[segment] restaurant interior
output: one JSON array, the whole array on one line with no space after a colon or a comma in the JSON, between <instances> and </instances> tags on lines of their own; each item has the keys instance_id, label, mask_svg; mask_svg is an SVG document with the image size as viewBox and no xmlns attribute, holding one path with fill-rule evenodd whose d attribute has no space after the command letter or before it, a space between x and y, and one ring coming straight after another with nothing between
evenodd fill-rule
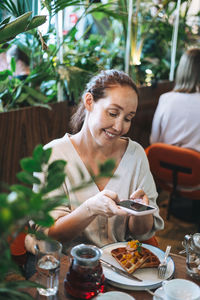
<instances>
[{"instance_id":1,"label":"restaurant interior","mask_svg":"<svg viewBox=\"0 0 200 300\"><path fill-rule=\"evenodd\" d=\"M0 161L0 253L0 299L52 299L56 300L69 299L127 299L146 300L151 299L196 300L200 299L200 122L199 114L200 102L200 0L194 0L64 0L0 0L0 138L1 142ZM127 74L135 84L138 92L138 107L129 129L124 135L141 146L149 166L147 173L151 172L157 194L156 206L158 215L163 221L164 226L153 224L154 234L138 242L138 247L145 246L159 259L159 263L163 262L166 249L170 245L170 253L166 260L168 264L163 278L157 275L158 264L152 268L144 267L134 272L140 283L117 273L102 264L102 260L107 260L107 252L115 245L122 248L130 239L111 241L95 248L84 240L72 246L67 240L54 251L54 256L59 255L60 268L54 270L53 280L55 287L44 289L39 284L46 286L41 274L35 266L40 253L37 240L46 240L45 229L51 232L58 220L52 216L50 211L63 204L63 196L48 196L63 185L66 199L71 196L65 178L65 169L68 162L56 162L52 169L48 169L50 162L50 149L42 147L53 140L62 138L66 133L73 134L72 117L84 96L83 92L90 79L102 71L116 70ZM87 251L85 255L98 257L98 264L101 260L100 274L101 280L93 290L91 278L87 293L77 292L84 288L78 281L81 268L94 275L94 262L88 258L84 261L79 256L82 251ZM193 292L188 298L176 295L172 299L163 281L181 280L194 283ZM104 160L102 165L98 163L98 175L89 171L94 182L100 178L112 178L115 168L110 161ZM39 182L35 172L41 172L45 164L49 175L45 177L42 188L35 190L31 188ZM85 190L91 184L79 168L77 173L83 180L73 190ZM148 192L144 191L140 200L145 204L153 205L150 187ZM34 236L35 246L33 255L26 247L27 236ZM175 290L183 289L184 282L176 282ZM117 263L112 256L111 263L123 270L124 266ZM78 275L73 275L77 263L79 271ZM86 212L91 213L91 209L86 203ZM148 189L142 184L137 189ZM99 231L105 224L99 222ZM111 139L113 131L106 135ZM85 244L84 250L77 248ZM146 193L148 202L144 202ZM89 89L86 93L93 93Z\"/></svg>"}]
</instances>

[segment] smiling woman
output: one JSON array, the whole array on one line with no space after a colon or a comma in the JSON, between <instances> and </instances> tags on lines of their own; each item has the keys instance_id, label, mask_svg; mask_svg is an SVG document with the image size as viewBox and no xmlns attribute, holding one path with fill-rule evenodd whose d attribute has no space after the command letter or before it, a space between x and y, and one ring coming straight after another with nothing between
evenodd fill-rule
<instances>
[{"instance_id":1,"label":"smiling woman","mask_svg":"<svg viewBox=\"0 0 200 300\"><path fill-rule=\"evenodd\" d=\"M91 79L83 93L82 100L77 111L72 119L71 125L74 130L72 135L67 133L64 137L53 141L46 145L45 149L52 147L51 161L62 158L67 161L66 170L67 178L61 189L56 191L57 195L64 192L68 194L70 205L64 205L51 212L56 223L45 233L52 237L61 241L67 241L68 246L82 242L93 244L101 247L107 244L136 238L142 241L149 239L159 230L163 228L163 221L159 214L159 210L156 203L157 193L144 150L139 144L125 137L131 125L131 121L136 113L138 102L138 92L135 84L127 74L121 71L113 70L106 70ZM143 216L131 216L117 205L120 200L130 198L148 204L157 208L154 213ZM111 159L115 161L115 167L110 177L94 179L94 175L99 173L99 165ZM75 189L84 179L92 183L81 190ZM30 236L26 237L26 248L31 251L34 246ZM37 175L43 180L44 172Z\"/></svg>"}]
</instances>

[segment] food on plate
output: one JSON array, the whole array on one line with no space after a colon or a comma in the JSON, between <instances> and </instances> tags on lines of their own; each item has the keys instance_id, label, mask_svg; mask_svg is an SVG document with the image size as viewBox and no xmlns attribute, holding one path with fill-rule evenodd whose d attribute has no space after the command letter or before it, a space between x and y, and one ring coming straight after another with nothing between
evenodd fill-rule
<instances>
[{"instance_id":1,"label":"food on plate","mask_svg":"<svg viewBox=\"0 0 200 300\"><path fill-rule=\"evenodd\" d=\"M160 262L157 256L154 254L148 249L143 247L141 243L137 240L133 240L129 242L128 242L126 247L119 247L112 250L111 251L112 256L116 259L119 264L129 273L133 273L135 271L140 268L157 267L159 267L158 266Z\"/></svg>"}]
</instances>

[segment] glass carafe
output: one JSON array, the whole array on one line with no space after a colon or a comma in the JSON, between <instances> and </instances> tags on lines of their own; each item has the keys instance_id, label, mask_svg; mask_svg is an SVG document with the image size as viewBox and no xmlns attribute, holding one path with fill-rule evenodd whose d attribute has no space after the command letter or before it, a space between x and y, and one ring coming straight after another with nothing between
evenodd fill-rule
<instances>
[{"instance_id":1,"label":"glass carafe","mask_svg":"<svg viewBox=\"0 0 200 300\"><path fill-rule=\"evenodd\" d=\"M184 244L186 252L187 257L186 258L186 265L187 273L192 277L198 280L200 280L200 233L196 233L192 235L186 235L184 239Z\"/></svg>"},{"instance_id":2,"label":"glass carafe","mask_svg":"<svg viewBox=\"0 0 200 300\"><path fill-rule=\"evenodd\" d=\"M72 248L71 253L71 262L69 270L67 274L66 273L66 278L64 282L66 292L76 298L81 299L89 299L95 296L100 293L103 293L105 288L104 285L105 278L103 272L102 267L100 262L101 250L95 246L89 245L81 244Z\"/></svg>"}]
</instances>

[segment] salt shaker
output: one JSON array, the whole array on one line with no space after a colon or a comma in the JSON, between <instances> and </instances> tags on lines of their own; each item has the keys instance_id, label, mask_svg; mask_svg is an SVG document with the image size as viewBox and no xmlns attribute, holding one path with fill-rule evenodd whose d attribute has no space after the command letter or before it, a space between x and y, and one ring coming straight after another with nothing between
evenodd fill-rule
<instances>
[{"instance_id":1,"label":"salt shaker","mask_svg":"<svg viewBox=\"0 0 200 300\"><path fill-rule=\"evenodd\" d=\"M187 273L192 277L198 280L200 280L200 233L196 233L194 234L186 235L184 239L184 244L186 252L187 257L186 258L186 265Z\"/></svg>"},{"instance_id":2,"label":"salt shaker","mask_svg":"<svg viewBox=\"0 0 200 300\"><path fill-rule=\"evenodd\" d=\"M69 270L66 275L66 278L64 282L65 289L67 293L76 298L81 299L89 299L95 296L100 293L103 293L105 289L104 283L105 279L100 261L101 250L95 246L91 245L80 244L72 248L71 253L71 262Z\"/></svg>"}]
</instances>

